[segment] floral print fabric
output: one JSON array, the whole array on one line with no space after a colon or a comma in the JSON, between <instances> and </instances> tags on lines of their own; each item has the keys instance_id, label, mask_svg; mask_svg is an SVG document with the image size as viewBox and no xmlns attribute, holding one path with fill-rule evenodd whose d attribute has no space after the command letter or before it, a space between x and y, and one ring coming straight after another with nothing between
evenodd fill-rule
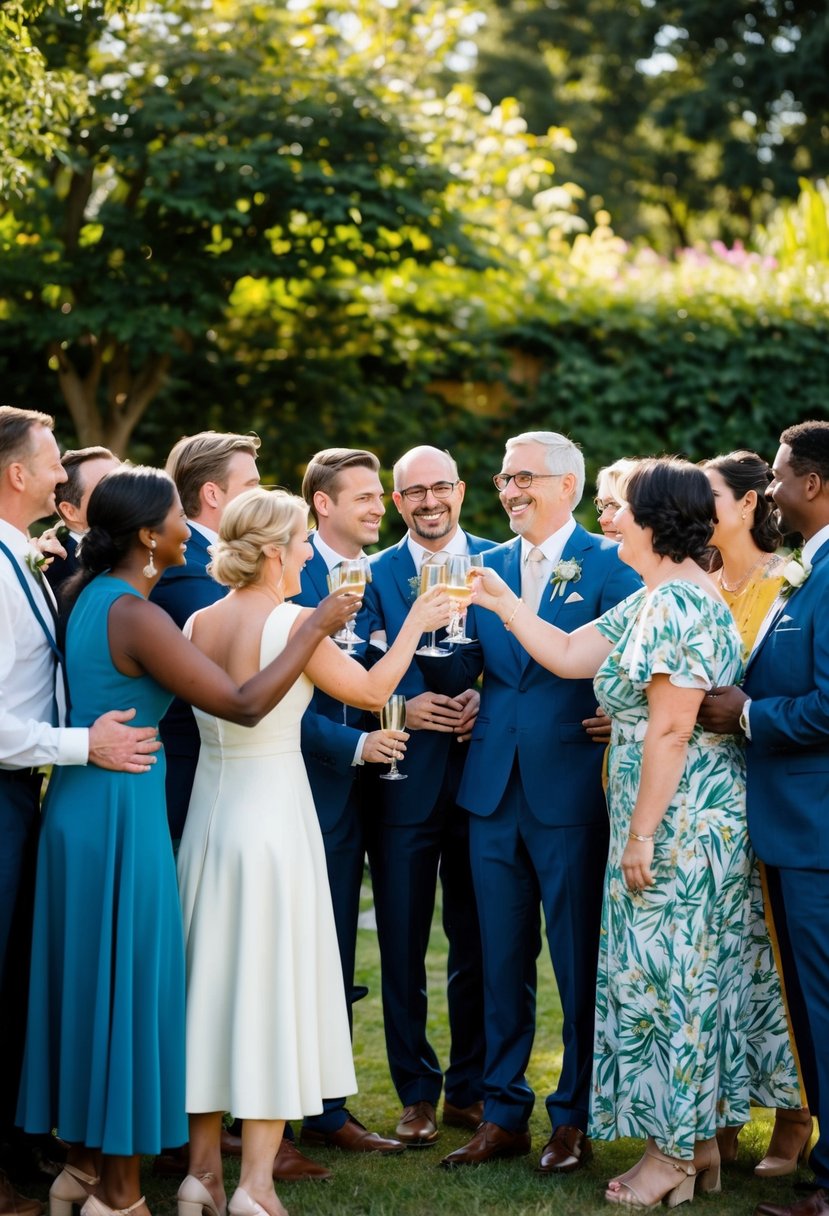
<instances>
[{"instance_id":1,"label":"floral print fabric","mask_svg":"<svg viewBox=\"0 0 829 1216\"><path fill-rule=\"evenodd\" d=\"M674 579L651 592L639 591L601 617L596 626L615 646L594 679L598 700L613 720L608 789L611 835L604 899L597 991L596 1029L590 1135L600 1139L652 1136L668 1155L691 1158L695 1140L713 1137L718 1126L748 1121L750 1097L763 1105L799 1107L800 1094L778 979L763 918L754 859L746 834L744 756L739 738L693 730L679 787L655 835L654 885L636 894L626 890L620 866L637 795L648 716L646 691L653 674L664 672L675 686L706 689L740 681L742 643L727 607L690 582Z\"/></svg>"}]
</instances>

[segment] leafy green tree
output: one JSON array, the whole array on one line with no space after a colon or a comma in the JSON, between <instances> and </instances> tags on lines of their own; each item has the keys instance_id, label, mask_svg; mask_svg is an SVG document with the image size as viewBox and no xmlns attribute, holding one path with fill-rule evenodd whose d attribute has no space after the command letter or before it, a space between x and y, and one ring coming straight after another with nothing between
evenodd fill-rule
<instances>
[{"instance_id":1,"label":"leafy green tree","mask_svg":"<svg viewBox=\"0 0 829 1216\"><path fill-rule=\"evenodd\" d=\"M669 249L703 238L746 236L752 225L765 219L778 198L795 198L800 177L818 178L829 171L829 106L824 70L829 54L829 11L812 0L675 0L622 5L610 0L521 0L492 0L493 23L483 34L477 82L496 101L503 93L518 98L534 131L553 124L570 129L577 147L559 156L559 171L574 174L596 204L609 207L618 228L629 238L644 233Z\"/></svg>"}]
</instances>

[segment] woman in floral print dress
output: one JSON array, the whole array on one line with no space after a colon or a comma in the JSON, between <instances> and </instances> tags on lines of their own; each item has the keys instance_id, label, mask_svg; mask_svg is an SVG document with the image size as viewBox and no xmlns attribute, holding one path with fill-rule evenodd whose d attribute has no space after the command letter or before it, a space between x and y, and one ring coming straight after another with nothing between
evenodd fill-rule
<instances>
[{"instance_id":1,"label":"woman in floral print dress","mask_svg":"<svg viewBox=\"0 0 829 1216\"><path fill-rule=\"evenodd\" d=\"M594 675L598 699L613 721L609 781L611 833L599 961L591 1134L597 1138L648 1137L644 1155L630 1171L608 1183L607 1201L639 1208L691 1199L695 1189L719 1188L719 1158L715 1136L722 1108L731 1117L748 1118L750 1096L743 1011L752 985L765 984L768 1015L766 1087L754 1097L770 1106L799 1107L799 1093L776 969L760 977L746 973L743 965L753 859L746 832L744 767L741 747L735 737L706 734L695 723L705 693L716 685L737 682L742 672L742 645L729 610L698 562L712 534L713 496L703 472L684 461L664 459L641 462L631 475L616 523L621 539L620 556L642 575L645 587L593 623L568 636L534 616L488 571L477 577L476 602L497 612L535 659L566 679Z\"/></svg>"}]
</instances>

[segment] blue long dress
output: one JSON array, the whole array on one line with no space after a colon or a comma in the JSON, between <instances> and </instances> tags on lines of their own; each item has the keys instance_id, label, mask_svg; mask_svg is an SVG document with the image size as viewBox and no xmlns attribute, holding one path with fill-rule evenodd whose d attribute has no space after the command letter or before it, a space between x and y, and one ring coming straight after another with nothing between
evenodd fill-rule
<instances>
[{"instance_id":1,"label":"blue long dress","mask_svg":"<svg viewBox=\"0 0 829 1216\"><path fill-rule=\"evenodd\" d=\"M188 1139L184 1102L184 965L182 923L165 803L165 763L159 752L156 764L145 774L114 773L91 765L55 768L45 802L38 856L27 1037L17 1120L30 1133L56 1129L62 1138L116 1155L153 1154ZM112 663L108 642L108 614L116 598L137 592L123 580L102 574L82 592L71 615L67 635L67 665L72 701L71 725L88 726L106 710L136 708L133 725L156 725L169 704L170 694L148 676L132 678L119 673Z\"/></svg>"}]
</instances>

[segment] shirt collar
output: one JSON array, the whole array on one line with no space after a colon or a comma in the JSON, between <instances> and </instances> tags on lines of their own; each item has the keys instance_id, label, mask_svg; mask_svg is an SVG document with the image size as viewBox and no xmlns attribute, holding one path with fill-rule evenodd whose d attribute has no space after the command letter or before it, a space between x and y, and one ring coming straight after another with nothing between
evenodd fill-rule
<instances>
[{"instance_id":1,"label":"shirt collar","mask_svg":"<svg viewBox=\"0 0 829 1216\"><path fill-rule=\"evenodd\" d=\"M420 569L421 565L431 560L436 556L436 552L446 556L453 555L467 555L469 551L467 536L459 526L450 540L437 552L424 548L409 532L407 536L407 545L416 569Z\"/></svg>"},{"instance_id":2,"label":"shirt collar","mask_svg":"<svg viewBox=\"0 0 829 1216\"><path fill-rule=\"evenodd\" d=\"M201 523L188 519L187 523L192 532L194 530L207 540L210 545L216 544L218 537L218 533L212 529Z\"/></svg>"},{"instance_id":3,"label":"shirt collar","mask_svg":"<svg viewBox=\"0 0 829 1216\"><path fill-rule=\"evenodd\" d=\"M315 547L326 563L329 572L336 566L342 562L349 559L338 553L322 539L318 531L312 532L312 542ZM357 556L364 556L362 552Z\"/></svg>"},{"instance_id":4,"label":"shirt collar","mask_svg":"<svg viewBox=\"0 0 829 1216\"><path fill-rule=\"evenodd\" d=\"M4 519L0 518L0 537L16 557L24 559L32 548L31 538Z\"/></svg>"},{"instance_id":5,"label":"shirt collar","mask_svg":"<svg viewBox=\"0 0 829 1216\"><path fill-rule=\"evenodd\" d=\"M527 562L529 553L534 547L541 550L547 563L555 563L560 559L566 544L576 527L576 520L571 516L564 525L540 544L535 545L522 536L521 541L521 557L522 563Z\"/></svg>"},{"instance_id":6,"label":"shirt collar","mask_svg":"<svg viewBox=\"0 0 829 1216\"><path fill-rule=\"evenodd\" d=\"M802 552L802 557L811 564L814 558L817 553L829 539L829 525L826 525L816 533L803 545Z\"/></svg>"}]
</instances>

